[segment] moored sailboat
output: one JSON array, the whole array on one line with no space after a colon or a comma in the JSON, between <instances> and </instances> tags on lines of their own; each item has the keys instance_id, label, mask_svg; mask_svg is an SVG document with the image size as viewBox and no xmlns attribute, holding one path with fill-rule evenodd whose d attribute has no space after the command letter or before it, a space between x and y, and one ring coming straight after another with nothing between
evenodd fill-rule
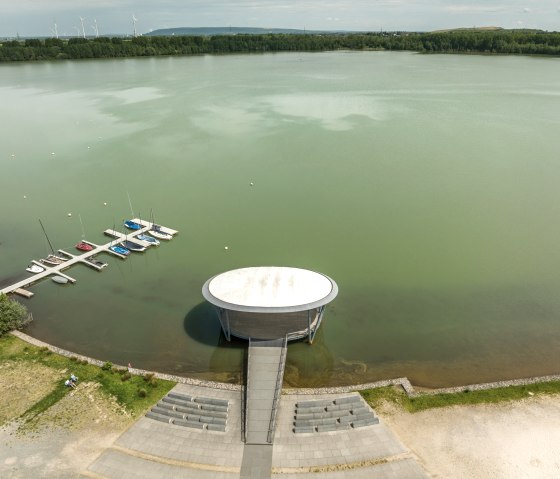
<instances>
[{"instance_id":1,"label":"moored sailboat","mask_svg":"<svg viewBox=\"0 0 560 479\"><path fill-rule=\"evenodd\" d=\"M130 250L127 249L127 248L117 245L113 245L109 247L109 251L110 250L116 253L124 256L128 256L130 254Z\"/></svg>"},{"instance_id":2,"label":"moored sailboat","mask_svg":"<svg viewBox=\"0 0 560 479\"><path fill-rule=\"evenodd\" d=\"M44 270L45 272L45 268L35 264L31 264L26 270L27 271L34 274L43 272Z\"/></svg>"},{"instance_id":3,"label":"moored sailboat","mask_svg":"<svg viewBox=\"0 0 560 479\"><path fill-rule=\"evenodd\" d=\"M79 251L84 251L86 252L91 251L95 248L93 246L88 243L87 243L82 240L83 241L81 241L75 245L76 249L81 250Z\"/></svg>"},{"instance_id":4,"label":"moored sailboat","mask_svg":"<svg viewBox=\"0 0 560 479\"><path fill-rule=\"evenodd\" d=\"M126 240L122 242L121 241L120 245L125 248L132 251L137 252L142 252L146 250L147 249L146 247L128 240Z\"/></svg>"},{"instance_id":5,"label":"moored sailboat","mask_svg":"<svg viewBox=\"0 0 560 479\"><path fill-rule=\"evenodd\" d=\"M135 237L138 239L149 243L152 245L156 246L160 245L160 242L155 238L147 234L140 234Z\"/></svg>"},{"instance_id":6,"label":"moored sailboat","mask_svg":"<svg viewBox=\"0 0 560 479\"><path fill-rule=\"evenodd\" d=\"M136 231L140 230L142 226L139 224L131 220L125 220L124 222L124 226L129 229L132 230Z\"/></svg>"}]
</instances>

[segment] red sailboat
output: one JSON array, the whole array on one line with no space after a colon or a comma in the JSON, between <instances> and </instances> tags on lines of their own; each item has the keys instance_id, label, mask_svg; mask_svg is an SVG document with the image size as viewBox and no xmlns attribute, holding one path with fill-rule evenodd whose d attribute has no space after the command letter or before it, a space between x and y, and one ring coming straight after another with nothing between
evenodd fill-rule
<instances>
[{"instance_id":1,"label":"red sailboat","mask_svg":"<svg viewBox=\"0 0 560 479\"><path fill-rule=\"evenodd\" d=\"M81 250L79 251L84 251L89 252L87 251L91 251L95 248L93 246L83 241L80 241L79 243L75 245L76 249Z\"/></svg>"}]
</instances>

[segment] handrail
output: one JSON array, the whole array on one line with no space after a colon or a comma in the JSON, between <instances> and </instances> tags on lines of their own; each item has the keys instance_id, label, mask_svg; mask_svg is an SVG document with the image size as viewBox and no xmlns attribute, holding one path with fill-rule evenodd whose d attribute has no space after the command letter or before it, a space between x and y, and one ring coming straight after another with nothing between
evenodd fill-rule
<instances>
[{"instance_id":1,"label":"handrail","mask_svg":"<svg viewBox=\"0 0 560 479\"><path fill-rule=\"evenodd\" d=\"M248 403L249 381L249 369L250 359L251 343L251 339L249 336L249 346L247 356L247 367L246 384L245 389L242 393L242 399L243 403L242 412L244 416L242 422L243 425L242 438L245 443L247 439L248 413L247 407Z\"/></svg>"},{"instance_id":2,"label":"handrail","mask_svg":"<svg viewBox=\"0 0 560 479\"><path fill-rule=\"evenodd\" d=\"M271 414L267 438L267 443L272 443L272 437L274 432L276 415L277 409L277 405L279 398L279 392L281 392L282 383L285 364L285 359L287 352L287 334L283 339L277 376Z\"/></svg>"}]
</instances>

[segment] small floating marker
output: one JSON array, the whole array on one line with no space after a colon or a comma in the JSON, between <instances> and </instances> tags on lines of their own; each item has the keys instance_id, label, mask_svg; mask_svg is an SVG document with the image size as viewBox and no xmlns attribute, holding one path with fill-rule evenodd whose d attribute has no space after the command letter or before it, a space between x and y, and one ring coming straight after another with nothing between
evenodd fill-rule
<instances>
[{"instance_id":1,"label":"small floating marker","mask_svg":"<svg viewBox=\"0 0 560 479\"><path fill-rule=\"evenodd\" d=\"M51 155L54 156L55 154L55 152L52 152Z\"/></svg>"},{"instance_id":2,"label":"small floating marker","mask_svg":"<svg viewBox=\"0 0 560 479\"><path fill-rule=\"evenodd\" d=\"M252 182L250 182L250 186L254 186L254 183Z\"/></svg>"},{"instance_id":3,"label":"small floating marker","mask_svg":"<svg viewBox=\"0 0 560 479\"><path fill-rule=\"evenodd\" d=\"M106 206L107 206L107 202L104 202L103 205Z\"/></svg>"},{"instance_id":4,"label":"small floating marker","mask_svg":"<svg viewBox=\"0 0 560 479\"><path fill-rule=\"evenodd\" d=\"M11 157L14 158L15 158L16 155L15 154L11 154Z\"/></svg>"},{"instance_id":5,"label":"small floating marker","mask_svg":"<svg viewBox=\"0 0 560 479\"><path fill-rule=\"evenodd\" d=\"M68 213L68 217L71 217L72 215L72 213Z\"/></svg>"},{"instance_id":6,"label":"small floating marker","mask_svg":"<svg viewBox=\"0 0 560 479\"><path fill-rule=\"evenodd\" d=\"M27 199L27 196L25 195L22 197L25 199Z\"/></svg>"},{"instance_id":7,"label":"small floating marker","mask_svg":"<svg viewBox=\"0 0 560 479\"><path fill-rule=\"evenodd\" d=\"M230 247L226 246L225 245L224 250L228 250L229 248Z\"/></svg>"},{"instance_id":8,"label":"small floating marker","mask_svg":"<svg viewBox=\"0 0 560 479\"><path fill-rule=\"evenodd\" d=\"M91 147L92 146L87 146L87 149L90 149Z\"/></svg>"}]
</instances>

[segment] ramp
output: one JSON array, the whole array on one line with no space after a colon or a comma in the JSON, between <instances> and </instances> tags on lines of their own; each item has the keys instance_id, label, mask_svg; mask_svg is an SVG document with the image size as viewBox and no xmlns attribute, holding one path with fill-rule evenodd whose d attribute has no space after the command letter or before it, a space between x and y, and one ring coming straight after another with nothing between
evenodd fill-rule
<instances>
[{"instance_id":1,"label":"ramp","mask_svg":"<svg viewBox=\"0 0 560 479\"><path fill-rule=\"evenodd\" d=\"M273 442L276 414L282 386L287 347L287 338L272 340L258 341L249 340L245 410L245 444L269 445Z\"/></svg>"}]
</instances>

